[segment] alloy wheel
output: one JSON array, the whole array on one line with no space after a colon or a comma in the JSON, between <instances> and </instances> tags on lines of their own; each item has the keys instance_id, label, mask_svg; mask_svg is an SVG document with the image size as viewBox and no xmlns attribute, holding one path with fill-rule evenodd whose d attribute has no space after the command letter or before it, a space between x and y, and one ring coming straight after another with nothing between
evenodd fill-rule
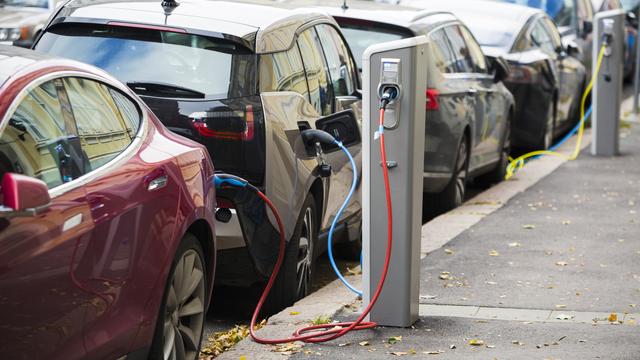
<instances>
[{"instance_id":1,"label":"alloy wheel","mask_svg":"<svg viewBox=\"0 0 640 360\"><path fill-rule=\"evenodd\" d=\"M463 203L466 189L467 173L467 162L468 154L467 143L463 140L460 146L456 164L455 192L455 204L458 205Z\"/></svg>"},{"instance_id":2,"label":"alloy wheel","mask_svg":"<svg viewBox=\"0 0 640 360\"><path fill-rule=\"evenodd\" d=\"M314 234L314 216L312 207L307 207L302 221L298 252L297 273L298 284L297 287L297 300L307 295L309 291L311 280L315 241L313 238Z\"/></svg>"},{"instance_id":3,"label":"alloy wheel","mask_svg":"<svg viewBox=\"0 0 640 360\"><path fill-rule=\"evenodd\" d=\"M164 337L163 358L167 360L197 359L200 339L203 326L205 301L204 266L200 256L194 249L189 249L182 256L176 266L167 294L163 333Z\"/></svg>"}]
</instances>

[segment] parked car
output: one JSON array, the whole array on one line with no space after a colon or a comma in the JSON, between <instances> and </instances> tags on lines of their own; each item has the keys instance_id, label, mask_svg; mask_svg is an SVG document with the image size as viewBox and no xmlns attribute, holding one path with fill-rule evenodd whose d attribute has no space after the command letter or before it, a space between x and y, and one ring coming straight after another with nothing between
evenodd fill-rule
<instances>
[{"instance_id":1,"label":"parked car","mask_svg":"<svg viewBox=\"0 0 640 360\"><path fill-rule=\"evenodd\" d=\"M625 21L625 49L624 68L623 72L625 80L630 81L633 77L635 68L636 48L636 41L638 33L638 20L636 16L637 8L635 12L624 8L623 3L619 0L592 0L593 7L596 13L604 11L623 9L627 11Z\"/></svg>"},{"instance_id":2,"label":"parked car","mask_svg":"<svg viewBox=\"0 0 640 360\"><path fill-rule=\"evenodd\" d=\"M35 45L37 51L71 58L101 67L132 88L147 104L170 130L204 144L208 148L216 169L245 178L265 192L275 204L285 222L285 236L289 240L286 259L277 284L270 296L270 309L275 310L289 305L309 292L317 256L326 249L325 237L331 220L348 193L353 172L347 158L340 151L327 152L305 147L300 135L301 129L331 126L339 116L357 118L352 134L358 135L361 112L358 77L353 59L336 23L328 16L247 3L197 0L186 0L179 3L142 1L122 2L112 0L87 3L73 2L64 6ZM273 219L260 199L245 190L228 190L219 195L227 200L219 205L217 226L219 246L218 278L222 284L247 285L264 281L270 275L277 256L279 239ZM359 196L356 196L344 213L339 230L354 245L359 238L361 214ZM343 138L357 161L360 173L360 142Z\"/></svg>"},{"instance_id":3,"label":"parked car","mask_svg":"<svg viewBox=\"0 0 640 360\"><path fill-rule=\"evenodd\" d=\"M77 359L162 358L197 359L204 319L212 288L216 254L214 224L215 191L211 184L213 169L205 147L168 131L132 91L102 71L73 61L53 59L13 46L0 46L0 170L1 186L0 225L0 351L4 359Z\"/></svg>"},{"instance_id":4,"label":"parked car","mask_svg":"<svg viewBox=\"0 0 640 360\"><path fill-rule=\"evenodd\" d=\"M348 10L341 7L342 1L317 1L293 0L286 3L291 6L305 6L316 5L311 10L325 11L333 16L340 26L360 68L364 49L377 43L424 35L430 39L431 53L427 79L425 105L427 109L424 157L424 175L425 207L433 207L437 211L445 211L458 206L464 201L467 180L471 177L492 182L501 181L504 177L510 150L510 123L514 114L514 99L501 81L506 75L506 70L496 72L497 59L487 59L473 36L462 22L450 13L361 1L348 1Z\"/></svg>"},{"instance_id":5,"label":"parked car","mask_svg":"<svg viewBox=\"0 0 640 360\"><path fill-rule=\"evenodd\" d=\"M0 0L0 44L7 45L15 44L24 47L30 47L33 39L40 32L51 15L57 6L61 4L64 0Z\"/></svg>"},{"instance_id":6,"label":"parked car","mask_svg":"<svg viewBox=\"0 0 640 360\"><path fill-rule=\"evenodd\" d=\"M495 3L488 7L486 2L465 0L446 2L438 0L407 0L402 3L417 7L452 11L467 25L478 40L487 55L502 57L509 62L510 74L505 81L507 87L515 97L516 111L513 127L512 143L513 147L536 149L548 149L556 138L572 127L578 121L580 101L587 80L585 67L575 56L580 51L573 43L563 46L560 35L552 19L543 11L518 5Z\"/></svg>"},{"instance_id":7,"label":"parked car","mask_svg":"<svg viewBox=\"0 0 640 360\"><path fill-rule=\"evenodd\" d=\"M554 21L560 34L564 46L576 44L579 51L573 55L582 62L588 71L587 76L591 78L593 35L593 23L594 11L590 0L496 0L504 2L527 6L545 11Z\"/></svg>"}]
</instances>

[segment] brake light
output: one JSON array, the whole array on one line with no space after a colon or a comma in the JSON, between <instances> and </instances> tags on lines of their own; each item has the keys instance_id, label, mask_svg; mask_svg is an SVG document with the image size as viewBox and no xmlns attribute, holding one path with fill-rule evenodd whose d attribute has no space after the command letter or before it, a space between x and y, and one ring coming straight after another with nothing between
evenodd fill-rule
<instances>
[{"instance_id":1,"label":"brake light","mask_svg":"<svg viewBox=\"0 0 640 360\"><path fill-rule=\"evenodd\" d=\"M201 136L209 138L240 141L252 141L255 135L255 126L253 106L247 105L244 111L238 110L211 111L205 112L197 112L193 113L189 116L191 119L195 128Z\"/></svg>"},{"instance_id":2,"label":"brake light","mask_svg":"<svg viewBox=\"0 0 640 360\"><path fill-rule=\"evenodd\" d=\"M435 89L427 89L426 92L426 110L438 110L439 108L438 95L439 97L439 91Z\"/></svg>"},{"instance_id":3,"label":"brake light","mask_svg":"<svg viewBox=\"0 0 640 360\"><path fill-rule=\"evenodd\" d=\"M533 72L531 68L527 66L516 66L512 65L510 68L509 75L507 81L511 82L520 83L527 83L532 81L533 77Z\"/></svg>"},{"instance_id":4,"label":"brake light","mask_svg":"<svg viewBox=\"0 0 640 360\"><path fill-rule=\"evenodd\" d=\"M111 21L106 24L113 26L127 27L134 28L150 30L170 32L181 33L188 33L185 29L163 26L145 24L131 23L125 22Z\"/></svg>"}]
</instances>

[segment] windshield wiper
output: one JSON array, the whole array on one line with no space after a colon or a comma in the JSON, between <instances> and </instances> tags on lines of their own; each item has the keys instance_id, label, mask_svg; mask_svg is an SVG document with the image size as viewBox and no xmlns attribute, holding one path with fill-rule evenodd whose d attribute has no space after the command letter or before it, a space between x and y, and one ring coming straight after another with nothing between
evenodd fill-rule
<instances>
[{"instance_id":1,"label":"windshield wiper","mask_svg":"<svg viewBox=\"0 0 640 360\"><path fill-rule=\"evenodd\" d=\"M127 82L126 85L139 95L143 95L188 98L205 98L205 94L199 91L171 84L159 82Z\"/></svg>"}]
</instances>

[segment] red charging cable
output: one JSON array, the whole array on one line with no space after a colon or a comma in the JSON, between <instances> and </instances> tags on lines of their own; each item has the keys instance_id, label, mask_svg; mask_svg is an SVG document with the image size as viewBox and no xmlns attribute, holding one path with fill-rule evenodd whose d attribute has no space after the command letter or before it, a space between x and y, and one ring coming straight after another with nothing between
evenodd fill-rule
<instances>
[{"instance_id":1,"label":"red charging cable","mask_svg":"<svg viewBox=\"0 0 640 360\"><path fill-rule=\"evenodd\" d=\"M274 283L284 259L286 242L284 235L284 227L281 219L274 205L262 192L258 191L258 196L265 202L272 212L276 220L280 234L279 251L277 260L273 271L253 313L250 325L250 334L254 341L264 344L279 344L300 341L308 343L317 343L329 341L342 336L353 330L362 330L374 328L378 325L374 322L362 321L370 312L381 294L390 264L392 246L393 218L390 185L386 155L386 149L384 139L384 131L379 131L380 151L384 180L387 210L387 219L388 223L387 232L387 247L384 266L377 288L370 302L357 321L310 326L296 330L291 338L279 339L265 339L257 336L254 329L261 309ZM385 109L381 107L380 112L379 128L383 129Z\"/></svg>"}]
</instances>

